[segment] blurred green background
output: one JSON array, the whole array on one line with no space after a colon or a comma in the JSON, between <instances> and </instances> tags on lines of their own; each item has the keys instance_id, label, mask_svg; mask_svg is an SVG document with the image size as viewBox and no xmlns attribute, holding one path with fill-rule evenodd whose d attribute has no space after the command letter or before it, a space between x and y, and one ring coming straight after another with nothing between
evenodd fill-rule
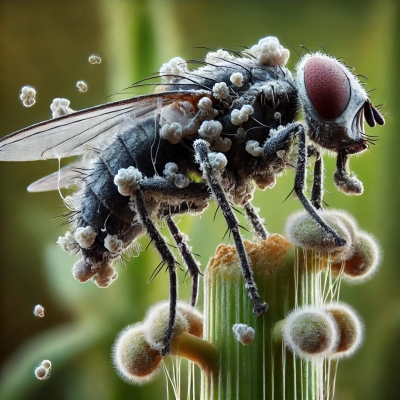
<instances>
[{"instance_id":1,"label":"blurred green background","mask_svg":"<svg viewBox=\"0 0 400 400\"><path fill-rule=\"evenodd\" d=\"M368 77L368 89L377 88L370 96L375 104L385 103L386 127L366 131L379 137L378 145L360 157L353 157L351 167L366 186L364 196L351 198L337 192L332 183L334 159L326 159L326 202L333 207L347 210L355 216L362 228L376 236L381 245L384 257L379 274L371 281L359 287L342 286L341 299L354 307L365 322L365 344L354 357L340 363L335 399L400 399L398 376L400 368L400 338L399 203L400 197L399 134L395 128L397 110L400 104L399 69L400 6L398 1L212 1L11 1L1 0L0 5L0 128L0 137L51 117L49 106L54 97L64 97L71 100L71 108L78 110L108 101L105 97L158 70L162 63L177 55L187 59L204 58L204 50L193 48L197 46L236 48L237 44L251 46L267 35L277 36L284 45L291 45L299 51L302 43L315 52L322 45L331 54L341 58ZM128 264L126 269L118 267L119 279L106 290L98 289L93 283L80 284L70 275L74 259L64 254L55 244L57 237L64 234L66 227L57 227L61 221L51 218L64 212L58 193L28 194L25 189L31 182L57 169L57 162L0 163L0 234L1 284L0 399L84 399L165 398L165 381L162 375L152 384L142 387L129 386L118 378L110 363L110 348L117 333L126 325L142 319L147 306L168 297L168 276L160 273L150 285L146 283L160 259L151 247ZM283 233L285 218L301 206L293 197L283 202L293 185L293 171L288 171L273 190L257 193L254 204L259 207L270 231ZM194 251L200 254L203 268L219 243L226 229L219 212L213 223L214 204L200 218L182 217L179 227L189 235ZM21 86L33 85L38 91L37 104L28 109L23 108L18 97ZM33 368L45 357L53 361L52 378L40 383L33 376ZM46 307L46 318L34 318L31 311L38 302ZM78 93L74 85L80 78L88 82L89 90L86 94ZM90 65L87 60L92 53L99 53L104 61L99 65ZM189 284L180 283L180 298L189 300ZM298 58L293 51L288 65L292 70ZM143 238L141 242L144 248L149 239Z\"/></svg>"}]
</instances>

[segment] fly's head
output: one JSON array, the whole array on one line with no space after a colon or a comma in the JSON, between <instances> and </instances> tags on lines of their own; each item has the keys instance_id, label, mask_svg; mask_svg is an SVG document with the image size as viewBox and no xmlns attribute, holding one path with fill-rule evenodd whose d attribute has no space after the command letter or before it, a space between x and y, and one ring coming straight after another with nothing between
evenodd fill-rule
<instances>
[{"instance_id":1,"label":"fly's head","mask_svg":"<svg viewBox=\"0 0 400 400\"><path fill-rule=\"evenodd\" d=\"M366 92L361 85L356 76L349 71L346 66L333 57L319 53L305 55L297 66L297 84L299 101L308 126L308 135L312 140L323 148L337 152L343 152L347 154L352 154L361 152L368 148L368 137L364 131L364 117L369 126L373 127L376 123L380 125L384 125L384 119L377 109L372 105Z\"/></svg>"}]
</instances>

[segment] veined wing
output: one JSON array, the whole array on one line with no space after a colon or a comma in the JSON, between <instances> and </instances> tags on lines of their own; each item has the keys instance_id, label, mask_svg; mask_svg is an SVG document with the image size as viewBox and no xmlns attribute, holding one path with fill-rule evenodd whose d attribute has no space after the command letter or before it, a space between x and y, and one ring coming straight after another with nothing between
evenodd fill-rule
<instances>
[{"instance_id":1,"label":"veined wing","mask_svg":"<svg viewBox=\"0 0 400 400\"><path fill-rule=\"evenodd\" d=\"M113 128L123 122L127 116L139 117L155 110L159 107L177 100L187 100L193 102L201 96L201 92L183 92L173 91L142 96L120 101L109 103L80 111L54 119L39 123L6 136L0 140L0 161L30 161L43 159L62 158L82 154L91 149L98 147L97 145L112 135Z\"/></svg>"}]
</instances>

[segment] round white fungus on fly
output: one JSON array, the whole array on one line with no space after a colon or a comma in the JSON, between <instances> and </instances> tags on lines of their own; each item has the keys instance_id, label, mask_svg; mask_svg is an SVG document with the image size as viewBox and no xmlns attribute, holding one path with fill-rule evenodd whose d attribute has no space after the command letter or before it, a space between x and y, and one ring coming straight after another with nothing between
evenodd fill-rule
<instances>
[{"instance_id":1,"label":"round white fungus on fly","mask_svg":"<svg viewBox=\"0 0 400 400\"><path fill-rule=\"evenodd\" d=\"M205 60L206 62L211 64L220 63L226 60L233 60L236 58L227 51L222 49L219 49L215 52L210 52L206 54Z\"/></svg>"},{"instance_id":2,"label":"round white fungus on fly","mask_svg":"<svg viewBox=\"0 0 400 400\"><path fill-rule=\"evenodd\" d=\"M70 114L74 112L75 111L70 108L69 109L70 102L68 99L60 98L55 98L50 106L50 108L52 112L52 117L55 118L65 115Z\"/></svg>"},{"instance_id":3,"label":"round white fungus on fly","mask_svg":"<svg viewBox=\"0 0 400 400\"><path fill-rule=\"evenodd\" d=\"M199 100L198 104L198 108L203 111L207 111L213 108L213 105L212 100L207 97L203 97Z\"/></svg>"},{"instance_id":4,"label":"round white fungus on fly","mask_svg":"<svg viewBox=\"0 0 400 400\"><path fill-rule=\"evenodd\" d=\"M135 195L135 191L137 182L143 178L142 173L136 168L131 166L126 169L119 169L117 174L114 178L114 182L117 187L120 194L125 196L129 196L133 197Z\"/></svg>"},{"instance_id":5,"label":"round white fungus on fly","mask_svg":"<svg viewBox=\"0 0 400 400\"><path fill-rule=\"evenodd\" d=\"M183 130L182 125L176 122L171 123L173 124L166 124L162 126L160 133L160 137L164 139L169 141L171 144L175 144L179 143L182 138Z\"/></svg>"},{"instance_id":6,"label":"round white fungus on fly","mask_svg":"<svg viewBox=\"0 0 400 400\"><path fill-rule=\"evenodd\" d=\"M218 99L227 99L229 96L229 90L225 82L219 82L214 85L212 89L213 93L213 96Z\"/></svg>"},{"instance_id":7,"label":"round white fungus on fly","mask_svg":"<svg viewBox=\"0 0 400 400\"><path fill-rule=\"evenodd\" d=\"M209 162L210 166L213 170L220 171L226 166L228 162L226 156L223 154L219 152L215 153L210 153L208 154Z\"/></svg>"},{"instance_id":8,"label":"round white fungus on fly","mask_svg":"<svg viewBox=\"0 0 400 400\"><path fill-rule=\"evenodd\" d=\"M76 251L77 243L75 239L75 237L71 232L67 231L63 237L60 236L57 241L57 244L66 252L72 252Z\"/></svg>"},{"instance_id":9,"label":"round white fungus on fly","mask_svg":"<svg viewBox=\"0 0 400 400\"><path fill-rule=\"evenodd\" d=\"M50 360L44 360L41 362L41 366L45 367L47 370L51 369L51 367L52 365Z\"/></svg>"},{"instance_id":10,"label":"round white fungus on fly","mask_svg":"<svg viewBox=\"0 0 400 400\"><path fill-rule=\"evenodd\" d=\"M75 232L75 237L76 241L82 249L83 248L88 248L93 245L94 242L97 235L97 234L94 229L90 226L85 226L87 227L78 227Z\"/></svg>"},{"instance_id":11,"label":"round white fungus on fly","mask_svg":"<svg viewBox=\"0 0 400 400\"><path fill-rule=\"evenodd\" d=\"M289 59L290 54L289 50L285 48L280 44L278 38L271 36L269 36L262 39L255 45L251 47L248 51L250 54L254 55L261 64L273 66L277 66L284 67Z\"/></svg>"},{"instance_id":12,"label":"round white fungus on fly","mask_svg":"<svg viewBox=\"0 0 400 400\"><path fill-rule=\"evenodd\" d=\"M89 63L94 64L100 64L102 61L101 57L97 55L90 55L88 59Z\"/></svg>"},{"instance_id":13,"label":"round white fungus on fly","mask_svg":"<svg viewBox=\"0 0 400 400\"><path fill-rule=\"evenodd\" d=\"M246 150L247 152L255 157L256 157L260 156L263 152L263 150L260 146L258 141L252 140L250 140L246 142Z\"/></svg>"},{"instance_id":14,"label":"round white fungus on fly","mask_svg":"<svg viewBox=\"0 0 400 400\"><path fill-rule=\"evenodd\" d=\"M22 101L23 106L28 107L29 107L33 106L36 102L35 98L36 94L36 89L30 86L25 86L21 88L20 100Z\"/></svg>"},{"instance_id":15,"label":"round white fungus on fly","mask_svg":"<svg viewBox=\"0 0 400 400\"><path fill-rule=\"evenodd\" d=\"M32 98L27 98L22 102L24 107L27 107L28 108L34 105L36 102L35 98L31 97Z\"/></svg>"},{"instance_id":16,"label":"round white fungus on fly","mask_svg":"<svg viewBox=\"0 0 400 400\"><path fill-rule=\"evenodd\" d=\"M205 139L211 139L216 140L216 138L218 138L222 131L222 125L219 121L209 120L211 121L206 121L202 122L202 123L199 130L198 129L199 136Z\"/></svg>"},{"instance_id":17,"label":"round white fungus on fly","mask_svg":"<svg viewBox=\"0 0 400 400\"><path fill-rule=\"evenodd\" d=\"M243 85L243 74L238 72L235 72L230 76L230 80L234 85L238 87L242 87Z\"/></svg>"},{"instance_id":18,"label":"round white fungus on fly","mask_svg":"<svg viewBox=\"0 0 400 400\"><path fill-rule=\"evenodd\" d=\"M179 188L183 188L189 185L190 181L185 175L181 174L176 174L175 177L174 181L175 185Z\"/></svg>"},{"instance_id":19,"label":"round white fungus on fly","mask_svg":"<svg viewBox=\"0 0 400 400\"><path fill-rule=\"evenodd\" d=\"M232 144L232 141L228 138L217 137L214 141L212 145L213 148L217 151L221 152L225 152L229 151Z\"/></svg>"},{"instance_id":20,"label":"round white fungus on fly","mask_svg":"<svg viewBox=\"0 0 400 400\"><path fill-rule=\"evenodd\" d=\"M76 83L76 87L77 87L79 92L84 93L88 91L88 86L86 82L81 80Z\"/></svg>"},{"instance_id":21,"label":"round white fungus on fly","mask_svg":"<svg viewBox=\"0 0 400 400\"><path fill-rule=\"evenodd\" d=\"M102 265L100 269L92 278L92 279L96 285L100 288L106 288L112 284L118 277L118 273L116 272L115 268L110 265Z\"/></svg>"},{"instance_id":22,"label":"round white fungus on fly","mask_svg":"<svg viewBox=\"0 0 400 400\"><path fill-rule=\"evenodd\" d=\"M254 112L254 108L250 105L243 105L240 110L236 109L231 112L231 121L233 125L239 125L244 122L248 121L250 114L251 116Z\"/></svg>"},{"instance_id":23,"label":"round white fungus on fly","mask_svg":"<svg viewBox=\"0 0 400 400\"><path fill-rule=\"evenodd\" d=\"M123 241L119 239L117 235L112 235L108 234L104 240L104 247L108 250L113 253L119 253L122 249L123 245Z\"/></svg>"},{"instance_id":24,"label":"round white fungus on fly","mask_svg":"<svg viewBox=\"0 0 400 400\"><path fill-rule=\"evenodd\" d=\"M232 328L232 330L235 336L237 341L241 342L244 345L249 345L253 343L255 335L255 330L251 327L245 324L234 324Z\"/></svg>"},{"instance_id":25,"label":"round white fungus on fly","mask_svg":"<svg viewBox=\"0 0 400 400\"><path fill-rule=\"evenodd\" d=\"M33 310L33 313L35 317L43 318L45 315L45 310L43 306L39 304L35 306Z\"/></svg>"},{"instance_id":26,"label":"round white fungus on fly","mask_svg":"<svg viewBox=\"0 0 400 400\"><path fill-rule=\"evenodd\" d=\"M161 67L159 73L163 80L167 82L173 82L178 79L185 74L188 70L186 61L180 57L176 57L172 59L167 63L164 63Z\"/></svg>"}]
</instances>

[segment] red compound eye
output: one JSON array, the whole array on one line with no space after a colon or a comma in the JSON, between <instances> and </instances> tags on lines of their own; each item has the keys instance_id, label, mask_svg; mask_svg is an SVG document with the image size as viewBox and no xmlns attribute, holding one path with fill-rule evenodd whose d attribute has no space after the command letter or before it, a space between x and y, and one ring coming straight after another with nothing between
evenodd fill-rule
<instances>
[{"instance_id":1,"label":"red compound eye","mask_svg":"<svg viewBox=\"0 0 400 400\"><path fill-rule=\"evenodd\" d=\"M306 89L311 102L320 116L325 119L334 119L341 115L345 110L350 100L350 84L345 72L341 69L339 65L329 58L318 56L313 56L306 61L304 69L304 77Z\"/></svg>"}]
</instances>

